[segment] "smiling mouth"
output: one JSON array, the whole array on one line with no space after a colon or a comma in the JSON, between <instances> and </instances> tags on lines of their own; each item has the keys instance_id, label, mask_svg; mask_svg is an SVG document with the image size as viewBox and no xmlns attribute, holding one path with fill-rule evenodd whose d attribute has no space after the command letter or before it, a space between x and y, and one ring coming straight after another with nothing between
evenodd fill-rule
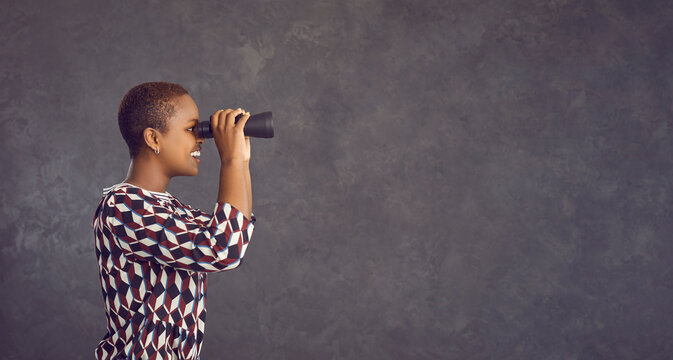
<instances>
[{"instance_id":1,"label":"smiling mouth","mask_svg":"<svg viewBox=\"0 0 673 360\"><path fill-rule=\"evenodd\" d=\"M196 163L200 162L200 158L199 160L200 155L200 151L196 150L198 151L195 151L189 154L198 162Z\"/></svg>"}]
</instances>

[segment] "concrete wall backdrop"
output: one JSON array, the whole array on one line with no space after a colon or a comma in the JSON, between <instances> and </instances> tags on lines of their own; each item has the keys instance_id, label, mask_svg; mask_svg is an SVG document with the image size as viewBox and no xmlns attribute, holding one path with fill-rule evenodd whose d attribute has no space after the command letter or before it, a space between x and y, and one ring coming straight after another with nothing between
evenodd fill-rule
<instances>
[{"instance_id":1,"label":"concrete wall backdrop","mask_svg":"<svg viewBox=\"0 0 673 360\"><path fill-rule=\"evenodd\" d=\"M116 112L123 93L139 82L163 80L182 83L198 103L202 121L218 108L241 106L253 112L274 111L276 137L269 140L253 139L251 167L256 228L243 268L209 276L207 327L202 359L659 359L672 357L673 234L673 3L666 1L557 0L553 1L219 1L2 1L0 42L2 51L0 232L1 242L0 359L93 359L93 349L106 331L90 222L103 189L124 179L130 161L117 125ZM206 143L198 177L173 179L167 191L193 206L212 212L217 192L219 161L213 141Z\"/></svg>"}]
</instances>

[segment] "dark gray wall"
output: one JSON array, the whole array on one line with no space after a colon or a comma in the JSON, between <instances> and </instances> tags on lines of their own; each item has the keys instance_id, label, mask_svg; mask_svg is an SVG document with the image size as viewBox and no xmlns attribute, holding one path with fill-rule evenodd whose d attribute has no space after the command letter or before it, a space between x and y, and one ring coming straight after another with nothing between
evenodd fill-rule
<instances>
[{"instance_id":1,"label":"dark gray wall","mask_svg":"<svg viewBox=\"0 0 673 360\"><path fill-rule=\"evenodd\" d=\"M0 208L2 242L0 359L90 359L106 328L90 221L103 189L124 179L130 161L117 126L116 111L124 92L139 82L164 80L184 84L198 104L202 120L221 107L243 107L253 112L273 110L277 136L269 140L253 139L251 167L256 228L243 268L209 276L208 319L202 359L672 359L673 243L672 141L673 137L673 8L670 1L383 1L286 2L269 0L227 2L99 1L4 1L0 18L2 53L1 133L2 185ZM219 161L213 141L205 143L199 176L173 179L167 190L189 204L211 212L216 199Z\"/></svg>"}]
</instances>

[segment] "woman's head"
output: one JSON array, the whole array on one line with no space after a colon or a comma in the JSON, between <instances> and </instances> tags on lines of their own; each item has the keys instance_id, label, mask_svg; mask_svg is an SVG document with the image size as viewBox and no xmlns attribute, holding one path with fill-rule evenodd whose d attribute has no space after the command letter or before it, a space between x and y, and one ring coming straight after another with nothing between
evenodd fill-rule
<instances>
[{"instance_id":1,"label":"woman's head","mask_svg":"<svg viewBox=\"0 0 673 360\"><path fill-rule=\"evenodd\" d=\"M165 82L148 82L133 87L124 96L119 107L118 118L119 127L122 135L128 146L131 159L143 158L159 165L168 177L180 175L196 175L198 171L198 160L189 155L199 148L203 140L197 136L198 114L198 108L186 90L181 85Z\"/></svg>"},{"instance_id":2,"label":"woman's head","mask_svg":"<svg viewBox=\"0 0 673 360\"><path fill-rule=\"evenodd\" d=\"M118 109L118 122L121 133L128 146L130 158L135 158L146 144L144 140L143 132L147 128L153 128L164 134L168 131L167 121L175 112L174 99L182 95L189 94L181 85L167 82L148 82L134 86L124 96Z\"/></svg>"}]
</instances>

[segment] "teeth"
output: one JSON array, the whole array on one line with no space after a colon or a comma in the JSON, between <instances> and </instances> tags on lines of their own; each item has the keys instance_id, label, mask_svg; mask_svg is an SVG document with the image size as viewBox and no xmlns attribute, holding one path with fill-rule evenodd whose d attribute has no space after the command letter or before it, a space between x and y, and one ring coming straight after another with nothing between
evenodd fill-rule
<instances>
[{"instance_id":1,"label":"teeth","mask_svg":"<svg viewBox=\"0 0 673 360\"><path fill-rule=\"evenodd\" d=\"M192 156L199 157L200 155L200 151L195 151L189 154Z\"/></svg>"}]
</instances>

